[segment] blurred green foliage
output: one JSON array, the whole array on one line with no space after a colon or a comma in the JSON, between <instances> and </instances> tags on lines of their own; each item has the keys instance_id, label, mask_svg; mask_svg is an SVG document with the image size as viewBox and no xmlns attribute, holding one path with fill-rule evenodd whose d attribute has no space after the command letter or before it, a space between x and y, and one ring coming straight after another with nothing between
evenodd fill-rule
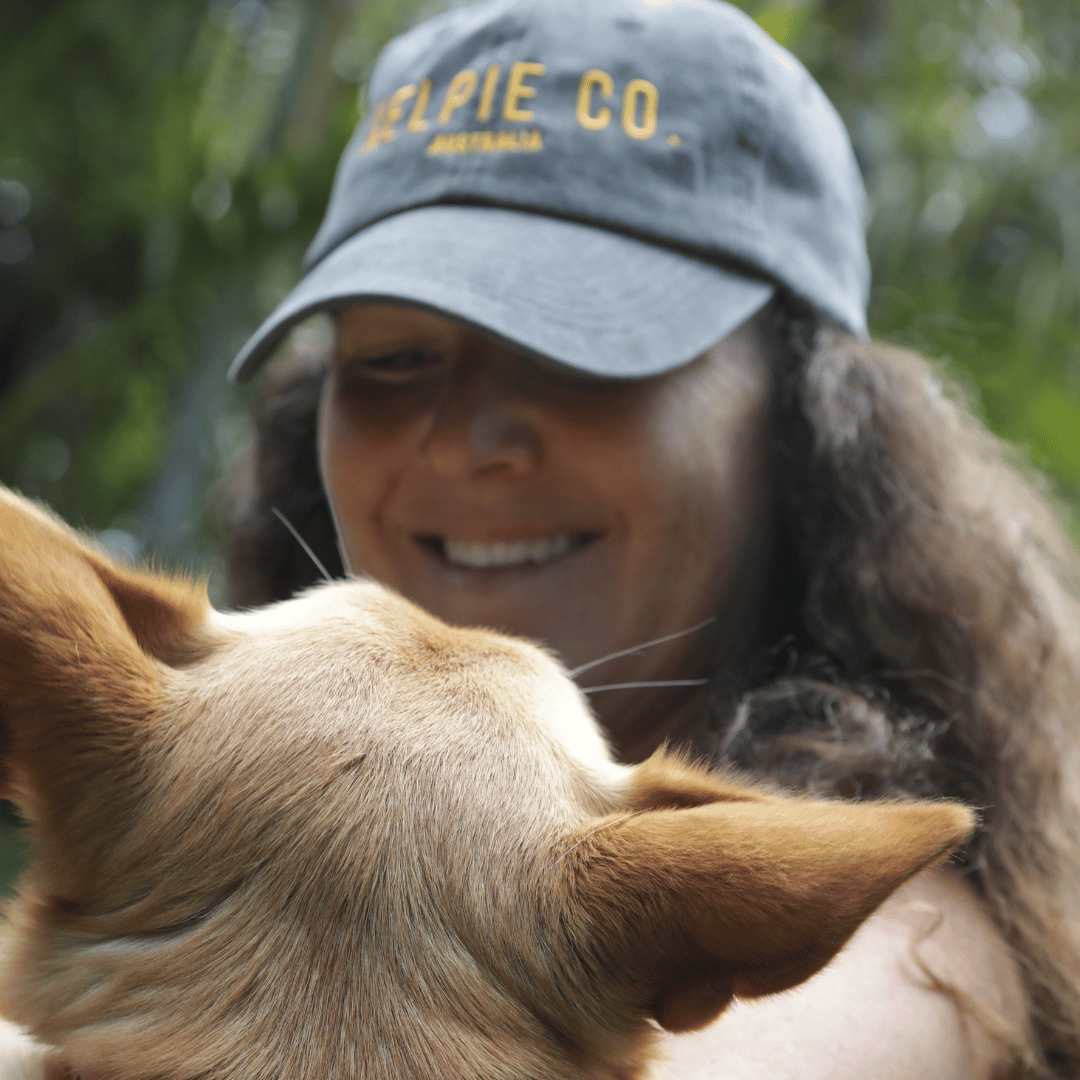
<instances>
[{"instance_id":1,"label":"blurred green foliage","mask_svg":"<svg viewBox=\"0 0 1080 1080\"><path fill-rule=\"evenodd\" d=\"M299 260L321 217L338 155L358 117L358 91L380 46L394 33L453 0L154 0L38 0L0 5L0 479L48 501L70 520L94 529L115 549L136 554L147 544L166 559L213 568L212 537L203 517L206 491L224 458L248 437L245 395L224 385L224 370L236 348L295 281ZM745 0L743 6L810 67L840 109L852 133L871 197L870 248L876 274L870 319L875 333L940 358L976 393L990 426L1023 447L1076 506L1080 489L1080 15L1073 0Z\"/></svg>"},{"instance_id":2,"label":"blurred green foliage","mask_svg":"<svg viewBox=\"0 0 1080 1080\"><path fill-rule=\"evenodd\" d=\"M865 174L873 213L868 237L876 277L870 319L874 332L950 361L953 371L977 390L986 419L998 433L1028 449L1035 462L1054 476L1075 507L1080 488L1080 92L1080 11L1073 0L975 0L865 4L853 1L822 5L819 18L806 21L795 48L821 79L851 129Z\"/></svg>"},{"instance_id":3,"label":"blurred green foliage","mask_svg":"<svg viewBox=\"0 0 1080 1080\"><path fill-rule=\"evenodd\" d=\"M295 281L299 259L320 218L338 154L357 120L357 86L382 42L413 20L419 0L350 3L282 0L176 0L151 4L130 0L71 0L0 8L0 381L0 480L48 500L68 518L139 547L149 541L168 559L200 563L210 541L200 529L200 498L169 499L161 478L202 492L222 459L244 435L242 396L227 390L221 377L228 355ZM186 422L195 437L176 437Z\"/></svg>"}]
</instances>

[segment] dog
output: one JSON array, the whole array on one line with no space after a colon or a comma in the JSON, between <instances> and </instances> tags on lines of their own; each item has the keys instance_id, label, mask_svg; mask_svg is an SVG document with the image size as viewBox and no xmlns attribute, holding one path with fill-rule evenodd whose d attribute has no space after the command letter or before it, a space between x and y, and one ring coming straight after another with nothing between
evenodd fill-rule
<instances>
[{"instance_id":1,"label":"dog","mask_svg":"<svg viewBox=\"0 0 1080 1080\"><path fill-rule=\"evenodd\" d=\"M679 1033L709 1025L734 998L780 993L818 972L897 886L963 844L975 825L971 810L953 803L846 803L785 795L696 766L665 750L636 767L616 764L582 696L558 661L535 645L484 631L449 627L376 583L358 580L318 586L291 600L248 613L218 613L199 586L179 577L119 566L44 509L0 488L0 778L30 824L32 862L11 905L0 973L0 1012L29 1035L22 1076L45 1076L45 1046L82 1073L118 1080L313 1078L320 1080L634 1080L649 1075L660 1028Z\"/></svg>"}]
</instances>

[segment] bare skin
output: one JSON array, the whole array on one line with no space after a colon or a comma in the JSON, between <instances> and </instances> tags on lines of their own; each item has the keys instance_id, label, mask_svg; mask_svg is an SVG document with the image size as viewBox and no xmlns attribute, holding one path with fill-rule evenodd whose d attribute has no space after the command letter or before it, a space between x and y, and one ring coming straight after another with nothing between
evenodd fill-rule
<instances>
[{"instance_id":1,"label":"bare skin","mask_svg":"<svg viewBox=\"0 0 1080 1080\"><path fill-rule=\"evenodd\" d=\"M486 626L543 640L573 666L687 627L720 611L724 617L701 632L596 668L582 677L582 685L698 677L752 637L768 564L773 502L769 374L752 321L682 369L653 379L623 382L591 380L523 355L507 345L436 315L402 307L370 305L347 308L339 314L337 350L319 413L323 477L351 569L371 574L451 622ZM1018 966L973 889L951 870L918 877L875 914L830 968L794 992L737 1006L702 1032L666 1039L670 1080L863 1080L992 1080L1009 1058L1009 1049L928 982L911 951L940 915L941 923L917 948L935 976L982 1001L1023 1044L1032 1045ZM599 693L591 699L622 760L639 761L668 737L677 737L695 711L694 688ZM572 550L549 560L499 568L454 565L445 538L464 545L543 540L570 535ZM464 547L466 557L495 549Z\"/></svg>"}]
</instances>

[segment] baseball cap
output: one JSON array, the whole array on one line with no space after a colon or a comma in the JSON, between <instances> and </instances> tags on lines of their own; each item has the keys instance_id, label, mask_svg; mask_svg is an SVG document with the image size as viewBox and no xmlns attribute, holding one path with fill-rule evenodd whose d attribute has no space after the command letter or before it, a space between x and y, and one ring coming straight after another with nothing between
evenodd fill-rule
<instances>
[{"instance_id":1,"label":"baseball cap","mask_svg":"<svg viewBox=\"0 0 1080 1080\"><path fill-rule=\"evenodd\" d=\"M865 336L869 270L864 233L865 193L848 136L836 111L803 66L738 9L720 0L482 0L421 24L390 43L376 62L369 89L370 108L343 153L324 220L305 257L303 278L242 348L229 373L238 382L253 375L293 325L315 312L365 300L416 305L470 324L530 352L602 377L655 375L687 363L763 307L778 287L790 290L855 334Z\"/></svg>"}]
</instances>

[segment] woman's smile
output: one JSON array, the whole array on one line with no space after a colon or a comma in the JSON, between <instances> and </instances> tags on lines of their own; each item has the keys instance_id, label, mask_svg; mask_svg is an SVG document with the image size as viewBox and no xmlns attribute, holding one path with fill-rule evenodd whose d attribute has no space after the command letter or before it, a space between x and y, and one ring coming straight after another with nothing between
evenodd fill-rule
<instances>
[{"instance_id":1,"label":"woman's smile","mask_svg":"<svg viewBox=\"0 0 1080 1080\"><path fill-rule=\"evenodd\" d=\"M584 532L560 532L545 536L489 541L475 540L452 536L418 535L414 538L420 546L450 567L465 568L474 571L498 571L510 569L537 569L578 551L597 539L597 534Z\"/></svg>"},{"instance_id":2,"label":"woman's smile","mask_svg":"<svg viewBox=\"0 0 1080 1080\"><path fill-rule=\"evenodd\" d=\"M760 589L771 553L759 538L771 534L771 377L752 322L683 368L649 379L603 380L535 359L491 337L438 315L397 305L358 305L339 312L336 354L323 391L319 433L322 473L350 569L369 574L450 623L488 627L543 641L572 667L692 626L721 609L728 617L714 630L610 663L603 682L684 679L697 677L721 654L745 649L754 631ZM620 747L630 748L663 710L647 695L614 692L593 702Z\"/></svg>"},{"instance_id":3,"label":"woman's smile","mask_svg":"<svg viewBox=\"0 0 1080 1080\"><path fill-rule=\"evenodd\" d=\"M446 524L438 524L425 514L422 526L384 527L382 541L386 563L377 562L373 551L364 565L384 565L406 595L451 621L473 625L493 625L526 636L539 636L520 605L530 595L530 603L548 607L555 596L572 595L579 589L595 590L594 575L602 574L608 546L622 531L599 523L583 525L578 517L564 525L537 525L535 515L515 521L489 507L486 514L478 509L448 516Z\"/></svg>"}]
</instances>

